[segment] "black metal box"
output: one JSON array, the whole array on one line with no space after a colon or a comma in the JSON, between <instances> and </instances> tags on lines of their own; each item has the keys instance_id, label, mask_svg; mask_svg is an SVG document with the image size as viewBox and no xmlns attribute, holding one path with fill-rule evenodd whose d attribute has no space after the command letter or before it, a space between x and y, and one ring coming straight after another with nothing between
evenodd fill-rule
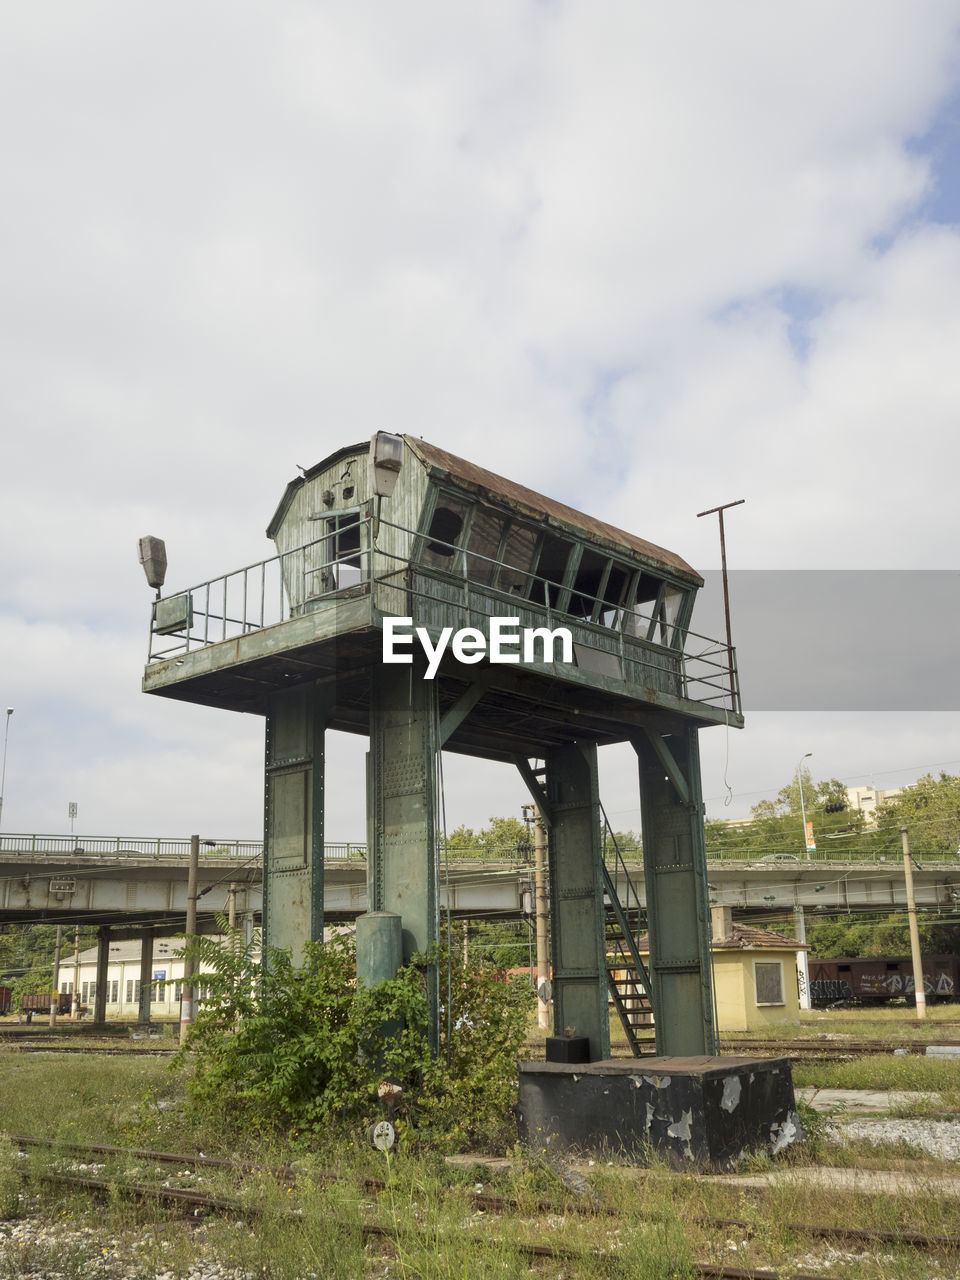
<instances>
[{"instance_id":1,"label":"black metal box","mask_svg":"<svg viewBox=\"0 0 960 1280\"><path fill-rule=\"evenodd\" d=\"M577 1064L589 1062L589 1038L584 1036L552 1036L546 1038L546 1062Z\"/></svg>"},{"instance_id":2,"label":"black metal box","mask_svg":"<svg viewBox=\"0 0 960 1280\"><path fill-rule=\"evenodd\" d=\"M520 1141L535 1151L564 1149L617 1152L642 1162L652 1150L679 1169L730 1169L746 1151L761 1149L776 1153L805 1134L795 1106L790 1060L715 1056L683 1057L649 1057L588 1063L526 1062L519 1064Z\"/></svg>"}]
</instances>

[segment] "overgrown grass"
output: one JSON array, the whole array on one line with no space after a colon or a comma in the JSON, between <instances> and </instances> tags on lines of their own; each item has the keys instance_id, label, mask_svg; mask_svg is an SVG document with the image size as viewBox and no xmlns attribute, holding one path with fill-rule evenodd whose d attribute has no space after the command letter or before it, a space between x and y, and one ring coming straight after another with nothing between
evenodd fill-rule
<instances>
[{"instance_id":1,"label":"overgrown grass","mask_svg":"<svg viewBox=\"0 0 960 1280\"><path fill-rule=\"evenodd\" d=\"M818 1088L933 1092L940 1095L925 1107L927 1111L960 1111L960 1059L945 1059L914 1055L897 1056L885 1054L869 1056L847 1062L798 1061L793 1068L794 1087L813 1086Z\"/></svg>"},{"instance_id":2,"label":"overgrown grass","mask_svg":"<svg viewBox=\"0 0 960 1280\"><path fill-rule=\"evenodd\" d=\"M960 1019L960 1004L937 1004L928 1005L926 1019L917 1021L915 1005L910 1004L799 1011L795 1018L748 1031L723 1033L721 1039L732 1043L738 1039L771 1040L816 1038L827 1034L835 1036L847 1035L853 1038L936 1043L942 1040L960 1040L960 1025L948 1025Z\"/></svg>"},{"instance_id":3,"label":"overgrown grass","mask_svg":"<svg viewBox=\"0 0 960 1280\"><path fill-rule=\"evenodd\" d=\"M388 1157L372 1149L362 1128L307 1137L298 1133L253 1139L185 1112L187 1065L173 1070L164 1059L0 1054L0 1093L4 1127L51 1138L247 1158L260 1166L293 1163L299 1174L293 1187L265 1172L238 1178L236 1172L97 1157L95 1173L120 1188L128 1181L165 1182L256 1203L261 1213L256 1220L216 1218L186 1223L153 1206L126 1201L118 1191L102 1203L58 1190L24 1193L18 1174L26 1161L35 1170L71 1171L81 1158L61 1151L0 1149L0 1235L16 1226L17 1215L38 1210L59 1228L46 1253L35 1243L14 1256L0 1238L0 1278L57 1272L67 1280L89 1275L91 1254L116 1252L116 1275L154 1277L167 1271L186 1276L202 1258L270 1280L301 1280L310 1275L332 1280L501 1280L547 1274L582 1280L608 1274L615 1280L688 1280L690 1260L785 1272L822 1271L856 1280L917 1280L960 1273L960 1256L931 1255L886 1245L876 1250L815 1240L798 1229L805 1222L890 1230L898 1226L935 1235L960 1232L958 1202L925 1181L920 1194L846 1195L802 1182L801 1167L811 1162L894 1167L931 1176L957 1167L912 1159L911 1151L821 1145L792 1151L787 1161L754 1160L756 1169L779 1168L777 1184L762 1190L673 1172L655 1161L642 1170L604 1158L577 1164L597 1205L617 1210L590 1217L570 1212L573 1197L553 1165L526 1162L515 1148L502 1166L451 1165L427 1148L413 1153L402 1144ZM884 1056L849 1064L802 1063L795 1070L795 1081L830 1087L936 1090L945 1108L960 1110L960 1061ZM484 1190L518 1200L518 1209L502 1216L476 1208L470 1195L478 1182ZM536 1242L560 1246L576 1254L558 1263L534 1263L521 1246ZM749 1226L720 1228L697 1222L702 1217L742 1218ZM389 1189L378 1197L361 1185L369 1176L386 1180ZM559 1206L546 1215L536 1205L542 1198ZM364 1223L393 1234L366 1235Z\"/></svg>"}]
</instances>

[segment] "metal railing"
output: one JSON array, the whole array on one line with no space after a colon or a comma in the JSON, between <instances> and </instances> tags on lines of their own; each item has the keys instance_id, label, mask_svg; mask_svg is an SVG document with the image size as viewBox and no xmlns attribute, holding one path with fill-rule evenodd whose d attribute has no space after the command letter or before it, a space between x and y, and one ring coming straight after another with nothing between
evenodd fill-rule
<instances>
[{"instance_id":1,"label":"metal railing","mask_svg":"<svg viewBox=\"0 0 960 1280\"><path fill-rule=\"evenodd\" d=\"M0 833L0 854L57 854L69 856L98 856L163 859L188 859L190 852L190 838L62 835ZM201 842L200 859L232 859L240 863L262 861L263 841L229 839ZM324 858L331 861L362 861L366 859L366 845L361 843L337 842L324 845Z\"/></svg>"},{"instance_id":2,"label":"metal railing","mask_svg":"<svg viewBox=\"0 0 960 1280\"><path fill-rule=\"evenodd\" d=\"M154 604L148 662L165 661L299 617L317 607L356 593L358 586L395 593L398 604L418 600L441 608L458 607L466 626L491 616L526 616L533 625L569 628L578 647L596 655L585 667L633 684L671 684L679 697L740 713L740 697L734 653L724 642L679 627L676 620L608 601L581 588L563 587L551 579L390 522L367 517L356 524L361 547L345 557L330 557L331 534L166 597ZM375 529L391 529L413 540L414 552L407 558L376 544ZM450 550L450 566L441 569L423 562L420 545ZM164 634L156 628L165 611L183 621L177 630ZM507 575L522 584L522 595L495 585ZM576 598L580 612L571 613L557 607L557 602ZM290 597L290 584L297 584L294 602ZM430 589L413 584L422 578ZM413 581L401 571L413 570Z\"/></svg>"},{"instance_id":3,"label":"metal railing","mask_svg":"<svg viewBox=\"0 0 960 1280\"><path fill-rule=\"evenodd\" d=\"M187 859L190 851L190 837L100 836L2 833L0 837L0 854L52 854L164 859ZM707 845L707 862L747 865L752 869L769 869L790 874L823 863L854 863L898 869L901 855L895 850L819 849L809 858L751 852L748 846L718 848ZM611 840L605 850L611 875L619 886L628 883L626 905L631 909L639 905L625 868L634 867L633 876L642 878L642 850L619 850ZM263 842L255 840L227 839L201 844L200 859L232 859L239 863L262 860ZM449 849L450 862L500 862L516 864L525 860L515 846L478 846L474 848ZM325 860L365 862L368 850L365 842L331 842L324 846ZM928 864L957 866L957 854L923 853L923 861Z\"/></svg>"}]
</instances>

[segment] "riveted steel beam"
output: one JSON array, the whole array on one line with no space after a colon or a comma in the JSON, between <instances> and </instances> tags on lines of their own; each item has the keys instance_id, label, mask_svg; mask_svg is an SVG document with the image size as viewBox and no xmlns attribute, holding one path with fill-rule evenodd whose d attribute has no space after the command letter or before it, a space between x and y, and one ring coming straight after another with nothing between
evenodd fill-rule
<instances>
[{"instance_id":1,"label":"riveted steel beam","mask_svg":"<svg viewBox=\"0 0 960 1280\"><path fill-rule=\"evenodd\" d=\"M639 763L644 867L650 951L649 973L652 986L658 1053L677 1056L708 1055L716 1051L710 947L710 921L702 811L697 732L692 728L657 743L654 734L639 735L632 739Z\"/></svg>"},{"instance_id":2,"label":"riveted steel beam","mask_svg":"<svg viewBox=\"0 0 960 1280\"><path fill-rule=\"evenodd\" d=\"M588 1037L591 1060L607 1059L610 1053L600 836L600 812L596 749L572 744L546 753L546 794L551 815L549 868L552 938L554 1019L556 1036L573 1029L572 1034Z\"/></svg>"}]
</instances>

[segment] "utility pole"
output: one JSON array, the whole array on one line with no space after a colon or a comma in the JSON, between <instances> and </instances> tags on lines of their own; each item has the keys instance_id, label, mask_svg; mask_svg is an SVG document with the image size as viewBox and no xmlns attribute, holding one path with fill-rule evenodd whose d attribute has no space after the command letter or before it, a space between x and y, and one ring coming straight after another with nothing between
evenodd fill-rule
<instances>
[{"instance_id":1,"label":"utility pole","mask_svg":"<svg viewBox=\"0 0 960 1280\"><path fill-rule=\"evenodd\" d=\"M199 835L191 835L187 888L185 934L185 942L188 950L195 941L197 918L197 894L200 839ZM195 961L189 953L185 959L181 1000L180 1027L180 1038L182 1043L194 1019L194 985Z\"/></svg>"},{"instance_id":2,"label":"utility pole","mask_svg":"<svg viewBox=\"0 0 960 1280\"><path fill-rule=\"evenodd\" d=\"M548 911L546 865L546 834L544 824L538 808L534 807L535 902L536 922L536 953L538 1016L538 1024L542 1029L550 1026L550 1001L546 997L550 982L547 933Z\"/></svg>"},{"instance_id":3,"label":"utility pole","mask_svg":"<svg viewBox=\"0 0 960 1280\"><path fill-rule=\"evenodd\" d=\"M232 931L236 926L236 901L238 886L236 882L231 882L228 887L228 926Z\"/></svg>"},{"instance_id":4,"label":"utility pole","mask_svg":"<svg viewBox=\"0 0 960 1280\"><path fill-rule=\"evenodd\" d=\"M923 1019L926 1015L926 999L916 911L912 866L907 827L902 825L901 830L909 929L913 970L917 1019Z\"/></svg>"},{"instance_id":5,"label":"utility pole","mask_svg":"<svg viewBox=\"0 0 960 1280\"><path fill-rule=\"evenodd\" d=\"M55 1027L57 1018L59 998L59 976L63 931L63 925L58 923L56 933L55 948L53 964L52 995L49 1013L49 1026Z\"/></svg>"}]
</instances>

